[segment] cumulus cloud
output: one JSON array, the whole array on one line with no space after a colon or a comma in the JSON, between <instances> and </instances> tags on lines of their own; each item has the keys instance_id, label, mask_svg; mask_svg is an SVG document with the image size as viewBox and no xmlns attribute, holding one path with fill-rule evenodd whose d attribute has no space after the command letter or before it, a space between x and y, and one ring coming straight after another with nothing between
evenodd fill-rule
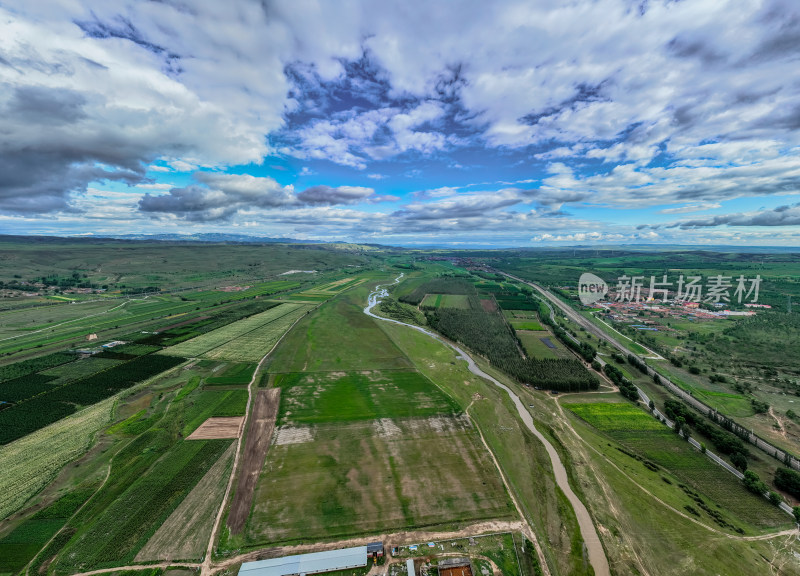
<instances>
[{"instance_id":1,"label":"cumulus cloud","mask_svg":"<svg viewBox=\"0 0 800 576\"><path fill-rule=\"evenodd\" d=\"M314 187L298 192L267 178L224 177L220 170L244 171L273 153L305 159L319 176L326 160L378 180L377 175L402 174L437 177L456 166L503 170L513 160L531 164L531 189L467 196L455 190L419 192L410 204L385 216L410 230L504 225L521 227L573 203L625 209L669 205L661 211L669 215L713 208L732 198L793 194L800 190L800 84L794 81L800 43L800 7L795 1L775 0L747 3L649 1L608 0L534 3L518 0L498 4L464 0L439 5L410 1L327 3L313 0L233 1L158 2L11 0L0 7L0 115L0 213L25 215L82 210L82 196L103 182L162 187L160 175L195 171L193 183L140 198L140 211L205 222L225 221L247 210L294 211L393 200L391 196L360 187ZM791 222L792 206L783 212L752 217L778 222ZM728 223L746 221L751 216L732 215ZM525 212L519 204L533 204L538 210Z\"/></svg>"},{"instance_id":2,"label":"cumulus cloud","mask_svg":"<svg viewBox=\"0 0 800 576\"><path fill-rule=\"evenodd\" d=\"M770 227L781 226L800 226L800 203L785 205L770 210L736 213L715 216L707 219L696 219L672 224L667 227L677 227L683 229L689 229L724 226L737 227L766 226Z\"/></svg>"},{"instance_id":3,"label":"cumulus cloud","mask_svg":"<svg viewBox=\"0 0 800 576\"><path fill-rule=\"evenodd\" d=\"M185 220L203 222L230 219L233 215L250 210L288 209L306 206L328 206L348 204L371 203L399 200L396 196L384 195L377 196L372 188L349 186L332 187L328 186L314 186L295 194L293 185L283 186L270 177L257 177L247 174L242 175L207 172L196 172L193 177L196 183L185 187L172 188L168 194L157 196L146 194L140 198L138 206L141 212L174 216Z\"/></svg>"}]
</instances>

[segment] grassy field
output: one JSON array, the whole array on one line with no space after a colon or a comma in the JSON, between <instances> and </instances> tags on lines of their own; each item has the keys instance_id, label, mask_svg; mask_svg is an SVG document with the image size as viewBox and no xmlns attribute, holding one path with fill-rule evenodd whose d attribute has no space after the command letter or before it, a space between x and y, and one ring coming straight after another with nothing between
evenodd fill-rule
<instances>
[{"instance_id":1,"label":"grassy field","mask_svg":"<svg viewBox=\"0 0 800 576\"><path fill-rule=\"evenodd\" d=\"M427 307L434 308L447 308L470 309L471 307L469 296L458 294L427 294L419 305L423 308Z\"/></svg>"},{"instance_id":2,"label":"grassy field","mask_svg":"<svg viewBox=\"0 0 800 576\"><path fill-rule=\"evenodd\" d=\"M247 385L250 381L256 368L256 363L234 363L230 365L224 364L218 365L219 369L214 371L214 375L204 379L205 386L222 386Z\"/></svg>"},{"instance_id":3,"label":"grassy field","mask_svg":"<svg viewBox=\"0 0 800 576\"><path fill-rule=\"evenodd\" d=\"M516 494L524 513L534 527L540 539L548 544L543 547L552 574L587 574L580 536L574 514L566 498L555 484L549 459L544 447L519 421L514 407L505 392L477 378L467 370L466 362L457 362L452 350L422 334L400 326L384 324L383 328L391 337L415 362L418 369L454 398L463 407L471 406L469 413L493 452ZM493 375L501 381L514 386L504 374L492 370ZM534 417L538 421L549 413L537 411ZM542 432L548 433L547 427L541 427Z\"/></svg>"},{"instance_id":4,"label":"grassy field","mask_svg":"<svg viewBox=\"0 0 800 576\"><path fill-rule=\"evenodd\" d=\"M536 331L540 331L545 330L539 322L527 320L510 320L510 324L515 330Z\"/></svg>"},{"instance_id":5,"label":"grassy field","mask_svg":"<svg viewBox=\"0 0 800 576\"><path fill-rule=\"evenodd\" d=\"M441 416L429 419L423 418L317 424L313 426L313 441L279 444L272 447L256 491L254 507L246 530L248 545L326 538L447 524L451 525L473 520L507 517L514 512L504 488L476 432L464 417Z\"/></svg>"},{"instance_id":6,"label":"grassy field","mask_svg":"<svg viewBox=\"0 0 800 576\"><path fill-rule=\"evenodd\" d=\"M384 276L361 285L337 297L331 302L313 311L292 330L276 349L268 370L279 373L300 372L396 369L408 369L412 365L406 357L378 326L375 320L365 315L363 309L370 288L381 281L385 282L389 279Z\"/></svg>"},{"instance_id":7,"label":"grassy field","mask_svg":"<svg viewBox=\"0 0 800 576\"><path fill-rule=\"evenodd\" d=\"M517 336L522 343L525 350L526 355L536 358L558 358L567 357L563 354L559 354L559 351L563 351L560 344L555 337L548 331L517 331ZM551 343L557 347L554 349L549 347L540 339L549 338Z\"/></svg>"},{"instance_id":8,"label":"grassy field","mask_svg":"<svg viewBox=\"0 0 800 576\"><path fill-rule=\"evenodd\" d=\"M641 431L648 430L665 431L665 426L650 415L642 410L628 403L588 403L584 404L574 403L568 403L566 407L589 424L601 431Z\"/></svg>"},{"instance_id":9,"label":"grassy field","mask_svg":"<svg viewBox=\"0 0 800 576\"><path fill-rule=\"evenodd\" d=\"M385 418L421 418L438 415L451 415L458 411L458 406L427 379L416 371L366 371L344 373L336 372L305 374L276 374L275 385L282 388L280 409L278 423L306 424L311 423L344 422Z\"/></svg>"},{"instance_id":10,"label":"grassy field","mask_svg":"<svg viewBox=\"0 0 800 576\"><path fill-rule=\"evenodd\" d=\"M790 519L786 514L770 504L766 500L747 491L739 480L716 465L644 411L629 404L598 403L594 404L576 404L568 403L564 406L590 424L626 447L632 455L637 455L654 464L656 469L662 468L673 474L689 489L710 500L712 509L720 509L729 526L721 526L728 529L738 528L752 530L772 529L786 526Z\"/></svg>"}]
</instances>

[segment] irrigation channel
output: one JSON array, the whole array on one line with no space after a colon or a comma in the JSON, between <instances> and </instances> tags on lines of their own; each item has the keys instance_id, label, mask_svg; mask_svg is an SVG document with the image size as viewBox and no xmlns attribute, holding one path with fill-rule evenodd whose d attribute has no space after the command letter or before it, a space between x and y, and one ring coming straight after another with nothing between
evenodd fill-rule
<instances>
[{"instance_id":1,"label":"irrigation channel","mask_svg":"<svg viewBox=\"0 0 800 576\"><path fill-rule=\"evenodd\" d=\"M477 376L485 379L507 392L516 407L522 422L544 445L551 461L556 482L571 504L576 515L582 537L588 553L589 560L597 576L611 576L607 559L598 535L587 509L570 487L566 470L557 452L550 442L535 427L530 413L516 394L509 388L480 369L471 357L455 344L424 328L392 319L382 317L372 313L372 309L389 293L385 287L398 283L405 274L401 273L392 284L379 285L369 294L368 304L364 309L364 313L378 320L402 325L421 332L453 349L458 354L458 358L467 361L469 370Z\"/></svg>"}]
</instances>

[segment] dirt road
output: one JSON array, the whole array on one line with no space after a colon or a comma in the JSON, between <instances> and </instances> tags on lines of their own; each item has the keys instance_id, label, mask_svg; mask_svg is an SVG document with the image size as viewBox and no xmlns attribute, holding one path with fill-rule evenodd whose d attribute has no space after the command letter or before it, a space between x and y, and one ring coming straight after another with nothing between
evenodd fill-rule
<instances>
[{"instance_id":1,"label":"dirt road","mask_svg":"<svg viewBox=\"0 0 800 576\"><path fill-rule=\"evenodd\" d=\"M240 533L249 514L256 484L272 437L279 404L280 388L258 390L252 414L249 421L242 466L227 522L232 534Z\"/></svg>"}]
</instances>

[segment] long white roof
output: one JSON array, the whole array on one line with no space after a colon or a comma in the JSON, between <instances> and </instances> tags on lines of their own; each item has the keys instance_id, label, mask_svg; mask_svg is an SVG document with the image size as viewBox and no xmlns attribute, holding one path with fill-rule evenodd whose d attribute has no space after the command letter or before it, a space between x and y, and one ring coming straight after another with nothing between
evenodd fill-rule
<instances>
[{"instance_id":1,"label":"long white roof","mask_svg":"<svg viewBox=\"0 0 800 576\"><path fill-rule=\"evenodd\" d=\"M367 565L367 545L349 548L284 557L244 563L239 571L239 576L286 576L296 574L308 574L332 571Z\"/></svg>"}]
</instances>

